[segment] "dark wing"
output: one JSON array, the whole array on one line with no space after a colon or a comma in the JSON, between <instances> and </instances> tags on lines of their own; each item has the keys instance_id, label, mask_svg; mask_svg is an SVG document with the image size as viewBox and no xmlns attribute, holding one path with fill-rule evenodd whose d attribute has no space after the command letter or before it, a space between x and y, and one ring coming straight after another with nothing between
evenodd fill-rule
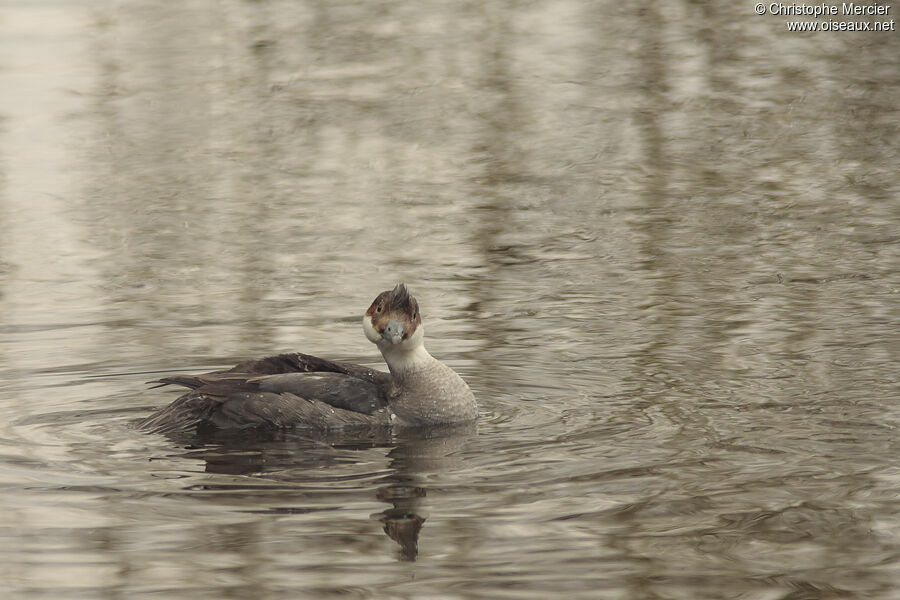
<instances>
[{"instance_id":1,"label":"dark wing","mask_svg":"<svg viewBox=\"0 0 900 600\"><path fill-rule=\"evenodd\" d=\"M158 387L170 384L180 385L193 389L209 383L229 381L244 381L255 376L294 373L328 372L348 375L386 387L390 384L390 374L351 363L340 363L301 353L290 353L242 362L230 369L217 371L199 375L177 375L165 377L147 383L156 383Z\"/></svg>"},{"instance_id":2,"label":"dark wing","mask_svg":"<svg viewBox=\"0 0 900 600\"><path fill-rule=\"evenodd\" d=\"M305 427L320 430L328 430L354 426L378 426L391 424L389 411L376 411L372 414L335 407L319 400L303 398L290 393L230 390L220 395L215 390L204 387L187 393L138 424L138 429L163 433L188 430L198 426L213 426L221 429L254 428L279 429Z\"/></svg>"},{"instance_id":3,"label":"dark wing","mask_svg":"<svg viewBox=\"0 0 900 600\"><path fill-rule=\"evenodd\" d=\"M226 428L267 426L276 428L304 426L326 429L357 424L377 424L387 413L375 414L387 405L390 376L386 373L347 363L337 363L304 354L285 354L239 364L232 369L204 374L166 377L151 383L184 385L192 390L140 423L138 428L156 431L185 430L204 423Z\"/></svg>"},{"instance_id":4,"label":"dark wing","mask_svg":"<svg viewBox=\"0 0 900 600\"><path fill-rule=\"evenodd\" d=\"M386 390L383 386L348 375L329 372L316 372L314 373L291 373L261 376L248 380L248 384L258 387L259 391L281 394L289 394L303 398L323 402L334 407L370 415L387 406L388 399Z\"/></svg>"}]
</instances>

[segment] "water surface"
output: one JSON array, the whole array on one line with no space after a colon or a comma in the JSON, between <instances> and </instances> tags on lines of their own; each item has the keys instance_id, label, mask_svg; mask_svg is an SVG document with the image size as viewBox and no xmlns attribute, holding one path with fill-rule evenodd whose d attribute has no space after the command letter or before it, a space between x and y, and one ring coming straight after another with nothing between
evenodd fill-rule
<instances>
[{"instance_id":1,"label":"water surface","mask_svg":"<svg viewBox=\"0 0 900 600\"><path fill-rule=\"evenodd\" d=\"M0 596L12 598L725 598L744 599L895 598L900 587L900 377L900 184L899 38L891 32L788 34L781 18L753 15L751 5L556 1L541 3L149 1L67 3L47 0L0 7L0 515ZM136 432L133 423L176 396L142 383L163 373L220 368L246 358L296 350L378 366L380 358L361 333L360 317L375 294L407 281L423 307L430 349L468 379L482 407L478 427L397 435L158 436Z\"/></svg>"}]
</instances>

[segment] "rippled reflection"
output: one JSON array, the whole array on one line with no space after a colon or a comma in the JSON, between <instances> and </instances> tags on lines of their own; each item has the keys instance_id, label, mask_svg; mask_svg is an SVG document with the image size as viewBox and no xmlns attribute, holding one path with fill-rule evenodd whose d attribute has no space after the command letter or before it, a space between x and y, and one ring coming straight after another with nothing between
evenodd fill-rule
<instances>
[{"instance_id":1,"label":"rippled reflection","mask_svg":"<svg viewBox=\"0 0 900 600\"><path fill-rule=\"evenodd\" d=\"M374 484L374 498L391 506L371 516L382 523L385 534L400 546L399 555L405 561L415 561L418 554L418 539L425 520L423 504L428 493L423 474L431 476L459 466L458 454L475 431L474 424L459 426L448 426L395 433L382 429L365 429L343 432L207 432L198 436L182 434L168 435L170 441L189 450L179 457L205 461L205 472L242 477L244 483L206 484L190 486L186 490L198 492L214 492L217 500L226 495L249 506L241 511L262 514L299 515L322 511L341 510L341 506L314 508L306 504L282 505L278 502L288 494L311 495L328 494L330 486L352 485L355 491L366 493ZM366 451L385 452L386 464L379 460L375 471L365 471L373 465ZM232 539L230 545L240 546L245 540ZM161 457L152 460L164 463L173 457ZM349 468L359 470L353 476L346 475ZM330 476L329 472L340 469L339 475Z\"/></svg>"},{"instance_id":2,"label":"rippled reflection","mask_svg":"<svg viewBox=\"0 0 900 600\"><path fill-rule=\"evenodd\" d=\"M898 38L889 32L788 34L781 17L752 15L752 4L582 2L509 3L221 1L50 2L7 5L0 20L0 508L0 580L13 597L222 597L753 598L895 597L898 549L898 292ZM311 439L295 432L276 439L176 439L140 434L130 424L174 398L141 383L169 372L204 371L288 350L377 365L376 354L359 329L360 316L374 294L403 279L424 307L430 350L466 376L483 410L477 433L423 440L389 437Z\"/></svg>"}]
</instances>

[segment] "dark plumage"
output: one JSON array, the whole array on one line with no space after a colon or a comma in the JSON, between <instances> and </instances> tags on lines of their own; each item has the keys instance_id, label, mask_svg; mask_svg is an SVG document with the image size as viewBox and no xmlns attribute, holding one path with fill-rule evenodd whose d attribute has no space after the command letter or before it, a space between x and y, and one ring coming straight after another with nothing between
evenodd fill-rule
<instances>
[{"instance_id":1,"label":"dark plumage","mask_svg":"<svg viewBox=\"0 0 900 600\"><path fill-rule=\"evenodd\" d=\"M192 390L139 424L139 428L154 431L167 431L190 428L205 422L215 426L228 428L248 426L281 428L296 425L290 421L305 417L312 424L332 415L344 425L358 424L353 415L342 412L371 416L387 406L387 391L390 385L390 374L353 364L339 363L300 353L293 353L242 362L233 368L199 375L173 375L149 382L159 387L171 384L184 386Z\"/></svg>"}]
</instances>

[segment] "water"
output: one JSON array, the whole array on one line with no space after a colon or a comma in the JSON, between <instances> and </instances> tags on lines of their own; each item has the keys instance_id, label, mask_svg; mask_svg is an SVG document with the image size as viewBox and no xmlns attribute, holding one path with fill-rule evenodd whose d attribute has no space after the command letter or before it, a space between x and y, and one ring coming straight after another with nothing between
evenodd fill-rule
<instances>
[{"instance_id":1,"label":"water","mask_svg":"<svg viewBox=\"0 0 900 600\"><path fill-rule=\"evenodd\" d=\"M0 582L2 598L728 598L741 599L896 598L900 587L900 377L900 233L899 39L893 32L790 34L780 17L754 15L750 4L570 2L114 2L6 2L0 9ZM378 355L362 334L359 317L377 293L403 280L417 293L428 330L429 349L468 379L481 403L479 428L390 437L312 436L173 438L136 432L134 422L175 397L142 383L163 373L222 368L245 358L294 350L377 366Z\"/></svg>"}]
</instances>

